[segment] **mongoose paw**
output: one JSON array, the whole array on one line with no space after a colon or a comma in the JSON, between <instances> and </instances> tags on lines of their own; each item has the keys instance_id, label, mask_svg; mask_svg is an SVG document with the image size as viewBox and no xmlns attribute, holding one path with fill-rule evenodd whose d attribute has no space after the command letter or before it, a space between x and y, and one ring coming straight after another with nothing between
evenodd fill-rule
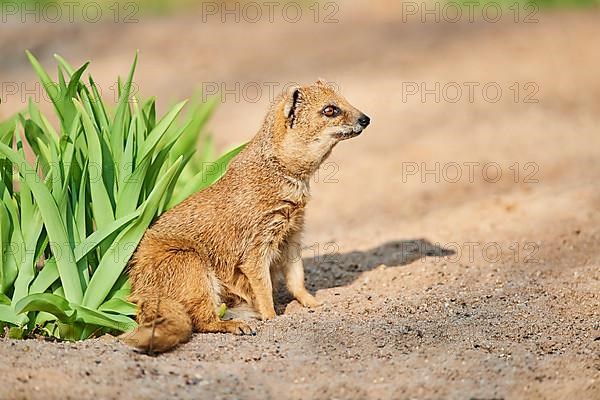
<instances>
[{"instance_id":1,"label":"mongoose paw","mask_svg":"<svg viewBox=\"0 0 600 400\"><path fill-rule=\"evenodd\" d=\"M256 332L246 323L242 321L236 321L232 320L230 321L226 321L228 326L227 327L228 331L234 334L239 335L250 335L255 336Z\"/></svg>"},{"instance_id":2,"label":"mongoose paw","mask_svg":"<svg viewBox=\"0 0 600 400\"><path fill-rule=\"evenodd\" d=\"M306 295L299 299L298 300L302 305L303 306L307 308L315 308L319 307L323 305L323 302L319 301L313 296L309 294L306 294Z\"/></svg>"},{"instance_id":3,"label":"mongoose paw","mask_svg":"<svg viewBox=\"0 0 600 400\"><path fill-rule=\"evenodd\" d=\"M261 320L265 321L268 320L272 319L276 317L276 314L274 309L269 310L264 312L261 312Z\"/></svg>"}]
</instances>

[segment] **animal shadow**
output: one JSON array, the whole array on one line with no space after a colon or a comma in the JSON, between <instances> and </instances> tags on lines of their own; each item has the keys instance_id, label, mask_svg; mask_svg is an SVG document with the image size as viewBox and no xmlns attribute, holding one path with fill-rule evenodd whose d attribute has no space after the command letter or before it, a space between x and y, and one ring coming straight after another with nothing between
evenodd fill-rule
<instances>
[{"instance_id":1,"label":"animal shadow","mask_svg":"<svg viewBox=\"0 0 600 400\"><path fill-rule=\"evenodd\" d=\"M391 241L365 251L356 251L341 253L337 251L337 246L334 242L320 246L314 245L314 257L303 258L305 268L306 282L307 289L313 293L318 290L348 285L354 281L361 274L383 264L390 267L397 267L406 265L425 257L441 257L456 254L453 250L443 248L425 239L413 239L409 240ZM283 290L278 290L275 297L276 303L283 304L291 301L292 297ZM307 247L304 252L310 251L313 247Z\"/></svg>"}]
</instances>

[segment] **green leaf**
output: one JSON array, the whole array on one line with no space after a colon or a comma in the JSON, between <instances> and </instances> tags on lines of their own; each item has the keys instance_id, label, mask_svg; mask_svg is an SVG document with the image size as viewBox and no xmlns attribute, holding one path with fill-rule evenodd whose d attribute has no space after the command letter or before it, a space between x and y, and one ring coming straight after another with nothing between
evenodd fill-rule
<instances>
[{"instance_id":1,"label":"green leaf","mask_svg":"<svg viewBox=\"0 0 600 400\"><path fill-rule=\"evenodd\" d=\"M59 277L58 267L54 258L52 258L45 262L44 266L35 278L31 285L29 289L29 293L32 294L42 293L46 291Z\"/></svg>"},{"instance_id":2,"label":"green leaf","mask_svg":"<svg viewBox=\"0 0 600 400\"><path fill-rule=\"evenodd\" d=\"M209 186L222 177L230 161L243 150L246 144L242 144L226 153L214 162L210 163L207 167L192 178L187 184L185 188L177 193L169 204L168 208L171 208L178 204L194 193L199 191Z\"/></svg>"},{"instance_id":3,"label":"green leaf","mask_svg":"<svg viewBox=\"0 0 600 400\"><path fill-rule=\"evenodd\" d=\"M11 303L11 299L9 297L4 294L0 293L0 305L4 304L5 305L10 305Z\"/></svg>"},{"instance_id":4,"label":"green leaf","mask_svg":"<svg viewBox=\"0 0 600 400\"><path fill-rule=\"evenodd\" d=\"M153 130L149 133L148 137L144 143L142 150L141 159L142 160L149 156L151 153L155 151L160 142L164 135L167 130L175 120L185 105L187 101L182 101L174 106L159 122Z\"/></svg>"},{"instance_id":5,"label":"green leaf","mask_svg":"<svg viewBox=\"0 0 600 400\"><path fill-rule=\"evenodd\" d=\"M198 142L198 139L207 121L213 113L218 103L217 98L213 96L207 103L200 105L192 105L190 108L190 112L189 121L184 132L175 145L172 153L173 156L183 154L195 148Z\"/></svg>"},{"instance_id":6,"label":"green leaf","mask_svg":"<svg viewBox=\"0 0 600 400\"><path fill-rule=\"evenodd\" d=\"M1 281L2 285L0 288L2 292L7 292L11 287L17 276L19 261L23 259L24 243L19 220L19 214L14 199L10 197L8 192L6 190L3 194L2 202L8 211L12 227L12 231L9 246L3 254L4 258L4 262Z\"/></svg>"},{"instance_id":7,"label":"green leaf","mask_svg":"<svg viewBox=\"0 0 600 400\"><path fill-rule=\"evenodd\" d=\"M36 58L28 51L26 51L27 56L30 62L43 85L46 92L52 101L59 116L61 121L65 120L62 111L60 101L60 93L59 86L54 82L52 80Z\"/></svg>"},{"instance_id":8,"label":"green leaf","mask_svg":"<svg viewBox=\"0 0 600 400\"><path fill-rule=\"evenodd\" d=\"M73 311L66 299L58 295L49 293L39 293L27 296L16 303L15 308L15 313L18 314L34 311L43 311L52 314L60 321L64 323L68 323L73 321L75 316Z\"/></svg>"},{"instance_id":9,"label":"green leaf","mask_svg":"<svg viewBox=\"0 0 600 400\"><path fill-rule=\"evenodd\" d=\"M57 206L51 194L45 186L37 181L35 172L24 159L18 153L0 142L0 152L10 159L13 164L20 166L19 170L30 188L34 196L45 224L45 227L50 240L50 245L54 254L62 254L57 259L57 264L60 275L61 281L65 290L66 298L72 301L79 302L83 296L81 285L80 286L77 267L74 261L73 251L69 244L67 233Z\"/></svg>"},{"instance_id":10,"label":"green leaf","mask_svg":"<svg viewBox=\"0 0 600 400\"><path fill-rule=\"evenodd\" d=\"M128 227L119 234L102 259L91 280L83 300L84 305L91 308L96 308L100 306L121 274L135 250L145 231L154 217L166 190L176 172L182 159L179 159L167 172L159 181L142 206L142 214L136 222Z\"/></svg>"},{"instance_id":11,"label":"green leaf","mask_svg":"<svg viewBox=\"0 0 600 400\"><path fill-rule=\"evenodd\" d=\"M11 327L8 332L8 335L7 335L9 339L15 339L20 340L25 338L25 329L24 329L20 327Z\"/></svg>"},{"instance_id":12,"label":"green leaf","mask_svg":"<svg viewBox=\"0 0 600 400\"><path fill-rule=\"evenodd\" d=\"M76 107L79 109L85 131L85 135L88 141L90 165L88 167L88 172L92 201L92 210L97 224L100 228L114 221L114 215L108 192L103 179L103 167L102 150L98 136L98 131L83 107L80 102L75 102ZM94 168L94 172L89 170Z\"/></svg>"},{"instance_id":13,"label":"green leaf","mask_svg":"<svg viewBox=\"0 0 600 400\"><path fill-rule=\"evenodd\" d=\"M103 303L99 308L100 311L119 314L133 316L135 316L137 311L137 306L130 302L123 300L119 298L113 298Z\"/></svg>"},{"instance_id":14,"label":"green leaf","mask_svg":"<svg viewBox=\"0 0 600 400\"><path fill-rule=\"evenodd\" d=\"M137 54L125 82L118 81L119 98L114 115L108 113L93 78L89 77L87 87L81 79L89 63L76 69L58 55L58 77L55 83L31 52L27 56L54 106L55 115L47 119L30 98L26 111L0 124L0 322L0 329L11 325L14 337L27 337L36 328L50 335L68 340L77 340L106 332L125 331L135 328L135 305L127 301L130 290L125 268L148 226L168 206L173 204L173 195L205 187L219 178L228 162L237 152L226 155L201 175L203 163L212 157L212 142L209 135L202 135L205 124L217 103L214 99L205 104L194 102L184 118L180 117L185 101L176 105L157 122L155 98L138 107L137 99L131 97ZM202 151L196 153L198 138L202 138ZM22 135L16 129L18 120L23 125ZM58 121L59 131L48 120ZM26 162L33 152L35 163ZM41 261L44 268L36 268ZM14 175L15 166L20 174Z\"/></svg>"},{"instance_id":15,"label":"green leaf","mask_svg":"<svg viewBox=\"0 0 600 400\"><path fill-rule=\"evenodd\" d=\"M0 124L0 142L8 145L12 143L12 139L16 128L17 120L17 115L15 115Z\"/></svg>"},{"instance_id":16,"label":"green leaf","mask_svg":"<svg viewBox=\"0 0 600 400\"><path fill-rule=\"evenodd\" d=\"M225 303L222 303L219 308L218 313L219 318L223 318L225 316L227 309L227 307Z\"/></svg>"},{"instance_id":17,"label":"green leaf","mask_svg":"<svg viewBox=\"0 0 600 400\"><path fill-rule=\"evenodd\" d=\"M146 138L148 133L156 126L156 106L155 102L156 100L153 96L144 104L142 108L142 112L144 116L144 121L147 129L144 133L143 138Z\"/></svg>"},{"instance_id":18,"label":"green leaf","mask_svg":"<svg viewBox=\"0 0 600 400\"><path fill-rule=\"evenodd\" d=\"M125 134L125 130L129 125L128 121L130 94L138 57L137 51L132 66L130 70L128 78L123 88L118 102L113 124L110 131L110 145L116 164L119 165L120 163L123 150L123 145Z\"/></svg>"},{"instance_id":19,"label":"green leaf","mask_svg":"<svg viewBox=\"0 0 600 400\"><path fill-rule=\"evenodd\" d=\"M107 113L102 101L99 91L94 81L90 75L89 81L92 91L93 96L90 101L94 110L94 114L98 125L102 131L109 131L110 129Z\"/></svg>"},{"instance_id":20,"label":"green leaf","mask_svg":"<svg viewBox=\"0 0 600 400\"><path fill-rule=\"evenodd\" d=\"M74 69L66 60L59 55L57 54L53 54L54 57L68 74L71 76L72 76L75 70Z\"/></svg>"},{"instance_id":21,"label":"green leaf","mask_svg":"<svg viewBox=\"0 0 600 400\"><path fill-rule=\"evenodd\" d=\"M101 327L105 327L122 332L129 331L135 329L137 325L134 320L124 315L115 315L100 311L76 304L70 304L77 312L77 320L86 323L84 324L96 325Z\"/></svg>"},{"instance_id":22,"label":"green leaf","mask_svg":"<svg viewBox=\"0 0 600 400\"><path fill-rule=\"evenodd\" d=\"M87 161L84 166L81 174L81 178L79 184L79 192L77 195L77 199L72 201L75 203L74 208L74 219L73 223L77 228L79 235L80 243L84 240L86 235L87 229L87 208L88 204L87 187ZM72 182L72 187L76 187L76 182ZM72 194L75 196L75 193Z\"/></svg>"},{"instance_id":23,"label":"green leaf","mask_svg":"<svg viewBox=\"0 0 600 400\"><path fill-rule=\"evenodd\" d=\"M14 283L13 301L17 301L24 297L28 294L28 288L35 275L35 263L37 254L36 250L38 243L42 240L41 236L43 226L42 219L39 208L34 205L33 201L28 197L27 202L31 204L26 207L24 197L25 192L29 197L29 186L25 180L30 177L30 182L34 182L41 189L47 192L47 188L42 184L37 181L37 177L32 177L30 173L25 174L30 176L21 177L24 179L21 183L21 204L22 208L21 213L23 232L24 257L19 260L18 269L18 273ZM20 172L27 167L23 165Z\"/></svg>"},{"instance_id":24,"label":"green leaf","mask_svg":"<svg viewBox=\"0 0 600 400\"><path fill-rule=\"evenodd\" d=\"M75 261L80 262L86 256L100 245L105 239L114 234L123 227L141 214L141 210L137 210L129 215L113 222L109 225L95 232L74 248L74 253ZM59 277L55 259L49 259L46 263L30 287L30 293L41 293L46 291Z\"/></svg>"},{"instance_id":25,"label":"green leaf","mask_svg":"<svg viewBox=\"0 0 600 400\"><path fill-rule=\"evenodd\" d=\"M0 321L1 321L12 324L13 325L20 325L21 323L22 322L20 318L15 312L10 305L2 304L0 304Z\"/></svg>"},{"instance_id":26,"label":"green leaf","mask_svg":"<svg viewBox=\"0 0 600 400\"><path fill-rule=\"evenodd\" d=\"M128 215L110 223L102 228L96 231L85 239L83 242L74 249L75 260L79 261L103 242L107 238L116 233L128 223L136 218L141 214L141 210L136 210Z\"/></svg>"},{"instance_id":27,"label":"green leaf","mask_svg":"<svg viewBox=\"0 0 600 400\"><path fill-rule=\"evenodd\" d=\"M151 162L149 157L140 162L135 168L134 172L131 175L127 176L123 182L117 197L116 216L119 217L128 213L137 208L145 177Z\"/></svg>"},{"instance_id":28,"label":"green leaf","mask_svg":"<svg viewBox=\"0 0 600 400\"><path fill-rule=\"evenodd\" d=\"M11 222L9 214L4 204L0 202L0 252L1 250L0 259L0 302L1 304L4 289L9 286L12 282L7 282L12 279L13 271L9 270L10 268L6 262L7 254L10 244L11 226Z\"/></svg>"},{"instance_id":29,"label":"green leaf","mask_svg":"<svg viewBox=\"0 0 600 400\"><path fill-rule=\"evenodd\" d=\"M71 79L65 93L63 95L63 104L64 120L60 122L62 122L63 127L70 127L77 113L76 109L73 103L73 99L77 96L78 89L81 84L80 80L82 75L89 64L87 61L85 64L72 74Z\"/></svg>"}]
</instances>

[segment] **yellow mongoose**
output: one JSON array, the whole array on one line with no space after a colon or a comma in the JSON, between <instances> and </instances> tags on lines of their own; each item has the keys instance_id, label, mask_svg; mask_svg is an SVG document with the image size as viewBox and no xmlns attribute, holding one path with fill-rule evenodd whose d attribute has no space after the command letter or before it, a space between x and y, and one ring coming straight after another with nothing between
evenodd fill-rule
<instances>
[{"instance_id":1,"label":"yellow mongoose","mask_svg":"<svg viewBox=\"0 0 600 400\"><path fill-rule=\"evenodd\" d=\"M192 196L160 217L146 232L130 262L129 273L132 286L131 300L138 305L137 321L140 327L122 336L124 341L144 351L164 352L189 339L193 332L230 332L236 334L253 334L251 327L242 320L222 320L218 314L219 305L225 303L233 316L242 311L264 320L275 317L272 281L281 272L291 293L304 307L315 307L321 304L305 289L303 264L300 255L300 243L304 220L304 208L309 197L309 180L339 141L359 135L370 123L370 118L352 106L326 82L319 80L314 85L292 88L274 100L260 130L243 151L232 161L226 174L212 186Z\"/></svg>"}]
</instances>

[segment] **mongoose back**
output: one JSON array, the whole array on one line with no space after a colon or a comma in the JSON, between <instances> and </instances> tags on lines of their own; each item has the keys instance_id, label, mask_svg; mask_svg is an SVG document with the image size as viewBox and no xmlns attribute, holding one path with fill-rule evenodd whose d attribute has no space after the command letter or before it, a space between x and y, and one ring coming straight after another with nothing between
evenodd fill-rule
<instances>
[{"instance_id":1,"label":"mongoose back","mask_svg":"<svg viewBox=\"0 0 600 400\"><path fill-rule=\"evenodd\" d=\"M370 123L370 118L354 107L326 82L319 80L313 85L290 88L273 102L258 133L231 163L223 177L212 186L191 196L158 218L146 232L130 262L129 273L132 289L130 299L138 305L137 319L139 327L121 336L125 342L146 352L164 352L190 339L192 332L228 332L236 334L254 334L253 329L240 316L266 320L275 317L273 298L273 281L281 273L288 289L304 307L316 307L322 304L305 289L303 264L300 255L305 206L309 198L309 180L337 143L360 134ZM220 319L218 311L222 303L226 304L232 319Z\"/></svg>"}]
</instances>

